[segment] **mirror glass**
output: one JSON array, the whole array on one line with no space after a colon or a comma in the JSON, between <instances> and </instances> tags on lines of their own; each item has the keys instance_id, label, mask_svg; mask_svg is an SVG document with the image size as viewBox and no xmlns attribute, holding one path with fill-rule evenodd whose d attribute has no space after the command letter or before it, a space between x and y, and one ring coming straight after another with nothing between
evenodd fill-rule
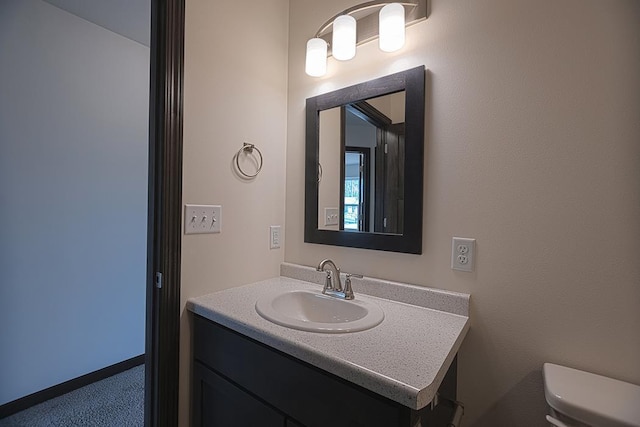
<instances>
[{"instance_id":1,"label":"mirror glass","mask_svg":"<svg viewBox=\"0 0 640 427\"><path fill-rule=\"evenodd\" d=\"M422 194L424 138L424 66L307 99L307 109L305 191L305 241L308 242L421 254L422 222Z\"/></svg>"},{"instance_id":2,"label":"mirror glass","mask_svg":"<svg viewBox=\"0 0 640 427\"><path fill-rule=\"evenodd\" d=\"M319 162L324 173L319 183L319 212L318 229L403 234L402 214L404 205L404 147L405 91L401 91L319 112Z\"/></svg>"}]
</instances>

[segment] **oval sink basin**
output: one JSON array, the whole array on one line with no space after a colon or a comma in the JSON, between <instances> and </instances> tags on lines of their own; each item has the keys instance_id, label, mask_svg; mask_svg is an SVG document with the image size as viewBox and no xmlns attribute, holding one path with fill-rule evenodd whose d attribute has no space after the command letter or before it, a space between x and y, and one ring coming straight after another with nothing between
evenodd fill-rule
<instances>
[{"instance_id":1,"label":"oval sink basin","mask_svg":"<svg viewBox=\"0 0 640 427\"><path fill-rule=\"evenodd\" d=\"M353 300L345 300L325 295L319 292L298 290L264 297L256 302L255 309L262 317L274 323L291 328L305 331L329 333L341 333L361 331L372 328L381 323L384 318L384 313L380 307L372 302L362 300L357 297Z\"/></svg>"}]
</instances>

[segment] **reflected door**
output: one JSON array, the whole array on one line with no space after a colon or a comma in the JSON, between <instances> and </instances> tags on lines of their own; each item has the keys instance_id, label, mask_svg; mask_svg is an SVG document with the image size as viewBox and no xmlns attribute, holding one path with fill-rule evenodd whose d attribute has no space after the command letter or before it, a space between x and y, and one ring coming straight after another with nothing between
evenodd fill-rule
<instances>
[{"instance_id":1,"label":"reflected door","mask_svg":"<svg viewBox=\"0 0 640 427\"><path fill-rule=\"evenodd\" d=\"M369 159L370 149L362 147L345 147L344 164L344 171L343 194L341 213L341 230L354 231L369 231L369 209L368 196L370 192L369 166Z\"/></svg>"},{"instance_id":2,"label":"reflected door","mask_svg":"<svg viewBox=\"0 0 640 427\"><path fill-rule=\"evenodd\" d=\"M392 124L378 130L378 140L376 150L381 154L376 156L376 162L375 209L377 213L374 225L374 231L382 233L403 234L404 230L404 207L405 203L404 176L405 141L404 130L404 123Z\"/></svg>"}]
</instances>

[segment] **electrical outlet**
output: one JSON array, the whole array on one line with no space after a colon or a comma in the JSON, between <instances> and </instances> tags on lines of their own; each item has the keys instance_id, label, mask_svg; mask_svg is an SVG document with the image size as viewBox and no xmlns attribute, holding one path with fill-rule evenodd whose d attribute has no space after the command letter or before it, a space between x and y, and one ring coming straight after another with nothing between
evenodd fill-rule
<instances>
[{"instance_id":1,"label":"electrical outlet","mask_svg":"<svg viewBox=\"0 0 640 427\"><path fill-rule=\"evenodd\" d=\"M184 234L220 233L222 221L221 214L222 207L219 205L192 205L186 204L185 209L184 225L185 225Z\"/></svg>"},{"instance_id":2,"label":"electrical outlet","mask_svg":"<svg viewBox=\"0 0 640 427\"><path fill-rule=\"evenodd\" d=\"M325 226L339 225L339 209L337 208L326 208L324 209L325 215L324 214L325 219Z\"/></svg>"},{"instance_id":3,"label":"electrical outlet","mask_svg":"<svg viewBox=\"0 0 640 427\"><path fill-rule=\"evenodd\" d=\"M270 249L276 249L280 248L281 242L281 226L277 225L279 226L270 226Z\"/></svg>"},{"instance_id":4,"label":"electrical outlet","mask_svg":"<svg viewBox=\"0 0 640 427\"><path fill-rule=\"evenodd\" d=\"M475 239L454 237L453 236L452 242L451 269L461 271L472 272L474 268L475 248Z\"/></svg>"}]
</instances>

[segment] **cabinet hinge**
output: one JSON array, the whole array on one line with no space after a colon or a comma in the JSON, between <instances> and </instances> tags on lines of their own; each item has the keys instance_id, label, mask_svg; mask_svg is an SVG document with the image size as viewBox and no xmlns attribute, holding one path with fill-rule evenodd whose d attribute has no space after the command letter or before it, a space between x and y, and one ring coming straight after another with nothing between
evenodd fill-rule
<instances>
[{"instance_id":1,"label":"cabinet hinge","mask_svg":"<svg viewBox=\"0 0 640 427\"><path fill-rule=\"evenodd\" d=\"M161 289L162 287L162 273L160 272L156 272L155 280L155 284L156 288Z\"/></svg>"}]
</instances>

